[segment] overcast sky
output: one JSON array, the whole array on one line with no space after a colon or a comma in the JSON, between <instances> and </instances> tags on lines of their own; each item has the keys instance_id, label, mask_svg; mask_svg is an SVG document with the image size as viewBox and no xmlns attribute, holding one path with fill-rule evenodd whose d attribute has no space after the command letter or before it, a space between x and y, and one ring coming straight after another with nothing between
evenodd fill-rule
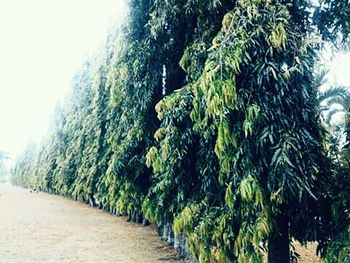
<instances>
[{"instance_id":1,"label":"overcast sky","mask_svg":"<svg viewBox=\"0 0 350 263\"><path fill-rule=\"evenodd\" d=\"M37 140L46 133L50 117L57 101L69 90L72 77L76 71L88 56L99 47L106 37L109 24L114 23L123 15L123 0L0 0L0 149L10 152L13 156L19 153L28 142Z\"/></svg>"},{"instance_id":2,"label":"overcast sky","mask_svg":"<svg viewBox=\"0 0 350 263\"><path fill-rule=\"evenodd\" d=\"M36 141L46 133L51 115L57 101L64 96L70 88L70 83L73 75L87 57L100 46L105 39L109 23L115 23L124 13L123 0L0 0L0 149L9 152L14 158L30 141ZM350 85L350 54L336 61L333 66L332 81L336 80L345 85Z\"/></svg>"},{"instance_id":3,"label":"overcast sky","mask_svg":"<svg viewBox=\"0 0 350 263\"><path fill-rule=\"evenodd\" d=\"M350 53L342 53L335 56L330 64L331 71L329 75L330 79L331 82L335 84L341 84L350 87Z\"/></svg>"}]
</instances>

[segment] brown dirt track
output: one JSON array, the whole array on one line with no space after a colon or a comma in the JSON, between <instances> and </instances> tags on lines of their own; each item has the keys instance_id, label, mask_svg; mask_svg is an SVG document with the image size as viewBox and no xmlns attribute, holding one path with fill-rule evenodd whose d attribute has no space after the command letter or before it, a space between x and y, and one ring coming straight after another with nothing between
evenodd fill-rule
<instances>
[{"instance_id":1,"label":"brown dirt track","mask_svg":"<svg viewBox=\"0 0 350 263\"><path fill-rule=\"evenodd\" d=\"M160 240L154 227L148 227L126 222L125 218L113 216L105 212L65 198L44 193L32 193L28 190L0 183L0 262L8 263L55 262L99 262L127 263L138 262L143 263L152 262L180 262L172 250L167 248L165 243ZM323 262L314 255L316 247L313 243L306 248L296 244L297 250L301 255L300 263L318 263Z\"/></svg>"},{"instance_id":2,"label":"brown dirt track","mask_svg":"<svg viewBox=\"0 0 350 263\"><path fill-rule=\"evenodd\" d=\"M27 190L0 183L0 262L8 263L17 262L93 262L128 262L181 262L175 258L172 250L164 249L165 245L159 238L154 228L139 225L126 222L125 218L116 217L97 209L64 198L43 193L31 193Z\"/></svg>"}]
</instances>

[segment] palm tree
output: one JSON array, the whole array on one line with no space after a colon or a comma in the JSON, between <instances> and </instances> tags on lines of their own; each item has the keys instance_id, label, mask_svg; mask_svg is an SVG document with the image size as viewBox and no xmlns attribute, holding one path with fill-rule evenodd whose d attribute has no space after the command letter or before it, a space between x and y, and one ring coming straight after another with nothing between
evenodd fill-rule
<instances>
[{"instance_id":1,"label":"palm tree","mask_svg":"<svg viewBox=\"0 0 350 263\"><path fill-rule=\"evenodd\" d=\"M324 119L326 124L330 125L330 123L334 116L338 113L342 113L344 116L344 129L346 141L344 147L349 149L350 133L350 89L345 87L337 86L329 89L320 94L319 99L320 103L323 104L322 109L325 113L325 117ZM334 108L333 105L338 105L341 107Z\"/></svg>"},{"instance_id":2,"label":"palm tree","mask_svg":"<svg viewBox=\"0 0 350 263\"><path fill-rule=\"evenodd\" d=\"M331 234L332 238L328 244L325 253L326 262L335 262L335 258L339 262L348 262L350 250L350 240L347 233L350 229L350 225L348 209L350 205L350 156L350 91L347 87L333 87L320 94L319 99L324 115L324 122L329 132L328 136L329 154L333 162L335 178L332 190L331 203L332 211L337 211L332 213L330 226L335 226L328 230ZM337 113L341 113L344 117L344 121L333 121ZM337 109L333 105L338 105Z\"/></svg>"}]
</instances>

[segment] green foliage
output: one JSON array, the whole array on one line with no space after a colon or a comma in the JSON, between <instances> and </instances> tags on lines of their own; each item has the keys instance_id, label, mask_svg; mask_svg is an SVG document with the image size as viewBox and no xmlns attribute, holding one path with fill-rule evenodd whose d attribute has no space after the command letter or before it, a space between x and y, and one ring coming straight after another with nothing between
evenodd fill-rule
<instances>
[{"instance_id":1,"label":"green foliage","mask_svg":"<svg viewBox=\"0 0 350 263\"><path fill-rule=\"evenodd\" d=\"M314 20L317 25L320 32L325 40L337 41L339 39L343 42L347 42L350 34L350 5L349 1L345 0L326 0L318 2L321 4L317 8L314 14Z\"/></svg>"},{"instance_id":2,"label":"green foliage","mask_svg":"<svg viewBox=\"0 0 350 263\"><path fill-rule=\"evenodd\" d=\"M303 216L304 211L312 209L317 187L323 187L321 171L327 169L317 113L316 88L313 84L312 72L314 52L314 45L303 31L304 21L294 20L287 6L266 1L242 1L237 7L227 13L223 19L221 31L214 37L204 66L194 74L189 65L195 65L197 59L195 51L189 56L187 48L181 61L182 67L194 77L187 86L164 99L157 106L158 117L163 121L155 136L159 143L149 151L147 162L153 166L155 187L151 188L150 197L157 201L149 202L159 216L164 216L157 220L172 220L172 214L177 214L174 224L174 230L187 232L191 252L202 262L224 259L236 259L241 262L262 260L261 244L266 244L267 238L272 233L273 218L281 213L288 214L295 230L290 231L300 240L316 240L319 236L310 236L311 229L298 230L301 223L312 220ZM183 171L187 173L187 185L191 184L192 195L183 202L178 202L176 197L187 196L181 181ZM225 224L225 233L219 231L220 224ZM186 158L192 160L189 168L185 162ZM185 100L193 96L192 104ZM196 210L196 220L190 215ZM193 211L193 204L198 204L198 208ZM187 122L189 115L193 124ZM199 231L203 227L207 231Z\"/></svg>"},{"instance_id":3,"label":"green foliage","mask_svg":"<svg viewBox=\"0 0 350 263\"><path fill-rule=\"evenodd\" d=\"M319 98L324 108L325 114L325 122L329 133L327 137L329 149L329 156L332 160L334 173L334 184L332 189L331 202L328 204L330 217L328 220L326 233L329 237L330 242L320 245L326 247L324 250L325 262L350 262L349 254L350 250L350 237L349 233L350 221L350 216L349 212L350 204L350 181L349 144L350 134L349 132L350 94L347 88L341 87L333 87L320 94ZM340 109L333 111L332 108L336 103ZM338 113L338 120L333 120L334 113ZM339 118L340 113L343 118Z\"/></svg>"},{"instance_id":4,"label":"green foliage","mask_svg":"<svg viewBox=\"0 0 350 263\"><path fill-rule=\"evenodd\" d=\"M12 177L11 180L12 183L17 185L21 185L25 186L30 187L34 186L35 180L35 176L33 176L33 168L32 164L34 160L36 153L38 147L34 144L29 144L25 149L21 155L17 160L16 162L16 166L14 170L15 177Z\"/></svg>"},{"instance_id":5,"label":"green foliage","mask_svg":"<svg viewBox=\"0 0 350 263\"><path fill-rule=\"evenodd\" d=\"M350 228L346 229L333 239L329 246L327 247L325 261L327 263L334 263L332 262L341 263L346 263L350 262Z\"/></svg>"},{"instance_id":6,"label":"green foliage","mask_svg":"<svg viewBox=\"0 0 350 263\"><path fill-rule=\"evenodd\" d=\"M310 1L230 0L168 0L129 0L128 21L120 31L111 33L100 59L90 59L74 77L72 93L58 106L48 136L37 146L30 145L17 162L12 183L28 187L39 186L46 191L100 204L104 209L134 218L141 216L160 225L172 225L174 232L185 234L190 253L200 262L262 262L271 238L282 232L279 220L282 216L288 220L290 237L302 242L319 241L321 254L330 262L347 261L349 190L341 191L341 183L349 180L349 148L339 149L339 140L327 134L321 125L319 103L317 99L317 80L314 75L319 43L314 36L316 32L309 19ZM349 113L347 96L337 95L327 101L342 103ZM318 27L325 35L331 26L325 22ZM327 8L338 8L335 1L327 1ZM345 27L341 24L336 31L346 34ZM349 120L346 129L349 143ZM337 16L340 22L345 23L342 17Z\"/></svg>"}]
</instances>

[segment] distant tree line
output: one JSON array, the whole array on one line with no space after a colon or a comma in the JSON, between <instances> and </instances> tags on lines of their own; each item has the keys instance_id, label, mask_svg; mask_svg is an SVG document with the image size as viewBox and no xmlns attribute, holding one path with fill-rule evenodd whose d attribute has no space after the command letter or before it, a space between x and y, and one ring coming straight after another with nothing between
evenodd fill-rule
<instances>
[{"instance_id":1,"label":"distant tree line","mask_svg":"<svg viewBox=\"0 0 350 263\"><path fill-rule=\"evenodd\" d=\"M297 256L290 243L292 239L305 243L309 241L318 241L320 253L326 262L350 262L350 228L349 103L344 108L346 123L338 129L338 135L345 138L345 144L337 138L334 127L322 121L320 101L346 101L350 96L344 91L322 94L318 92L318 54L322 46L322 39L338 47L348 45L350 6L347 0L325 0L320 7L313 7L314 1L300 0L179 0L128 0L128 20L121 29L110 34L102 54L84 64L74 78L71 94L57 106L49 132L39 145L29 145L17 161L12 179L13 184L29 187L39 187L48 192L78 199L138 222L158 223L162 236L180 250L184 250L200 262L262 262L267 251L269 263L295 262Z\"/></svg>"},{"instance_id":2,"label":"distant tree line","mask_svg":"<svg viewBox=\"0 0 350 263\"><path fill-rule=\"evenodd\" d=\"M8 165L6 163L7 160L9 160L9 156L7 152L3 151L0 150L0 182L7 182L8 178L10 174L10 171Z\"/></svg>"}]
</instances>

